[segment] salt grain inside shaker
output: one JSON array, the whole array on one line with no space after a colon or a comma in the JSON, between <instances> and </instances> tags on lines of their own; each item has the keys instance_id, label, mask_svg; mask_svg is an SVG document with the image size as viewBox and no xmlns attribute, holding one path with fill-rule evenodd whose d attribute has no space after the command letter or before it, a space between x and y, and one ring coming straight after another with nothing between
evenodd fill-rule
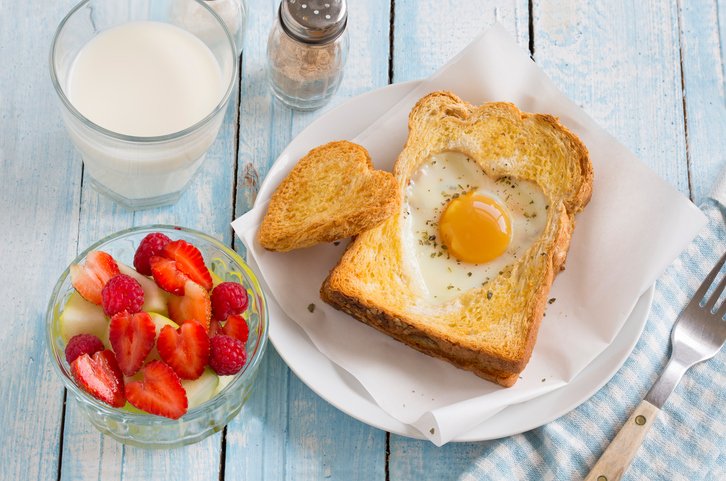
<instances>
[{"instance_id":1,"label":"salt grain inside shaker","mask_svg":"<svg viewBox=\"0 0 726 481\"><path fill-rule=\"evenodd\" d=\"M288 106L300 110L314 110L327 103L337 90L343 77L343 70L348 52L347 17L347 7L346 0L282 0L275 23L269 35L267 49L267 74L273 93Z\"/></svg>"}]
</instances>

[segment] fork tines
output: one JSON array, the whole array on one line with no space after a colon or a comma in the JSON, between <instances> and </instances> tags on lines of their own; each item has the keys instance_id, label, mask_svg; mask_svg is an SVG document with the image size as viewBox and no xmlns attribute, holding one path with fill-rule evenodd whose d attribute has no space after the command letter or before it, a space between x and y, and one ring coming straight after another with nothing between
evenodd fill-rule
<instances>
[{"instance_id":1,"label":"fork tines","mask_svg":"<svg viewBox=\"0 0 726 481\"><path fill-rule=\"evenodd\" d=\"M688 306L689 307L694 304L700 306L706 295L726 262L726 253L724 253L697 290ZM708 311L712 311L726 287L726 275L724 275L718 285L714 290L709 298L705 300L704 309ZM717 315L722 318L726 312L726 301L721 306Z\"/></svg>"}]
</instances>

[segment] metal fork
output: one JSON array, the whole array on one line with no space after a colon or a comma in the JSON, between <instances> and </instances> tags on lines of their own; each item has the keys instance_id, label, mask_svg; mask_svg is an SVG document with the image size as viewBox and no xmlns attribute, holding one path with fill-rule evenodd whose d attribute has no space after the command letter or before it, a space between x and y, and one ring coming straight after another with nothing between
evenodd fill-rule
<instances>
[{"instance_id":1,"label":"metal fork","mask_svg":"<svg viewBox=\"0 0 726 481\"><path fill-rule=\"evenodd\" d=\"M672 354L663 372L613 440L584 481L618 481L623 476L668 397L673 391L686 371L695 364L709 359L716 355L726 340L726 323L723 319L726 314L726 302L722 303L714 313L718 300L726 287L726 276L725 274L709 298L700 305L726 261L725 253L700 286L692 299L678 317L671 333Z\"/></svg>"}]
</instances>

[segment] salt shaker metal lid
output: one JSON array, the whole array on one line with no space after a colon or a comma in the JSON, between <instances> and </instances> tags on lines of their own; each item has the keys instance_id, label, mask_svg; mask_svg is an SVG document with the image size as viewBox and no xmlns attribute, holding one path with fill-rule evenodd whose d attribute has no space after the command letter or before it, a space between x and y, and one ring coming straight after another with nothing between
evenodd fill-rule
<instances>
[{"instance_id":1,"label":"salt shaker metal lid","mask_svg":"<svg viewBox=\"0 0 726 481\"><path fill-rule=\"evenodd\" d=\"M333 41L345 31L348 13L346 0L282 0L279 11L280 23L287 34L299 41L310 44L325 44Z\"/></svg>"}]
</instances>

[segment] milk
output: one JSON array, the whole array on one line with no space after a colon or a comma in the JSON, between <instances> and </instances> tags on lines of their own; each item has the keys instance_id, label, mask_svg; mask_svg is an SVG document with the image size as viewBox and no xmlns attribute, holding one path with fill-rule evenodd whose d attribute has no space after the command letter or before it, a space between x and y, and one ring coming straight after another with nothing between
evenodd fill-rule
<instances>
[{"instance_id":1,"label":"milk","mask_svg":"<svg viewBox=\"0 0 726 481\"><path fill-rule=\"evenodd\" d=\"M175 133L193 125L209 114L220 101L223 93L223 82L220 67L210 49L194 35L171 24L145 21L124 24L102 32L86 44L78 54L71 67L68 80L69 99L76 109L93 122L111 131L132 136L157 136Z\"/></svg>"},{"instance_id":2,"label":"milk","mask_svg":"<svg viewBox=\"0 0 726 481\"><path fill-rule=\"evenodd\" d=\"M226 78L215 56L207 45L189 32L170 24L148 21L137 21L120 25L100 32L81 48L69 69L64 89L70 102L84 117L101 127L117 134L136 137L171 136L165 139L125 139L106 134L67 114L66 124L75 143L81 151L87 171L105 193L135 207L134 199L140 199L142 207L144 199L157 198L152 204L158 204L158 198L171 195L177 197L203 160L204 154L215 138L224 115L224 109L201 126L183 135L171 135L193 126L211 114L223 98L229 81L229 71Z\"/></svg>"}]
</instances>

